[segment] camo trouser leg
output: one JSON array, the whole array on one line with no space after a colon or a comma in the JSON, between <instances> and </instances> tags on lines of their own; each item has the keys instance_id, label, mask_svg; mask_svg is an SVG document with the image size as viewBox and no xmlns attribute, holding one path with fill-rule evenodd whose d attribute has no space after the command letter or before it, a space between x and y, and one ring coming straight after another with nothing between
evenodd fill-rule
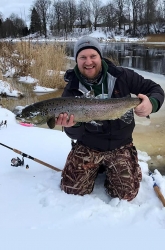
<instances>
[{"instance_id":1,"label":"camo trouser leg","mask_svg":"<svg viewBox=\"0 0 165 250\"><path fill-rule=\"evenodd\" d=\"M140 183L142 177L140 168L138 164L136 148L131 145L128 145L112 151L102 152L98 152L87 148L81 145L76 145L74 149L69 154L62 174L61 189L70 194L76 194L83 195L91 193L93 189L95 181L100 165L103 164L106 166L106 177L104 185L108 194L112 197L118 197L121 199L125 199L129 201L133 199L137 194L139 189Z\"/></svg>"},{"instance_id":2,"label":"camo trouser leg","mask_svg":"<svg viewBox=\"0 0 165 250\"><path fill-rule=\"evenodd\" d=\"M69 194L82 195L88 194L92 192L97 174L99 167L99 162L100 162L102 158L101 158L99 153L95 151L93 151L81 145L76 145L71 151L68 156L64 169L62 173L61 188L63 190L67 193Z\"/></svg>"},{"instance_id":3,"label":"camo trouser leg","mask_svg":"<svg viewBox=\"0 0 165 250\"><path fill-rule=\"evenodd\" d=\"M112 197L118 197L121 199L125 199L129 201L136 197L137 194L140 186L140 182L142 178L142 175L141 170L138 163L137 152L135 147L131 144L120 148L121 149L114 150L110 152L106 152L104 156L104 164L107 166L106 171L106 179L104 185L108 194Z\"/></svg>"}]
</instances>

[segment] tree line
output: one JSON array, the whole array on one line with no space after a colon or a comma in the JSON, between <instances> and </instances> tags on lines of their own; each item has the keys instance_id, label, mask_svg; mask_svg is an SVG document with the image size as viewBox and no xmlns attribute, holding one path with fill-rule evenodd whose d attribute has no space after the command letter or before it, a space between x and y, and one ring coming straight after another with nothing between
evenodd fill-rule
<instances>
[{"instance_id":1,"label":"tree line","mask_svg":"<svg viewBox=\"0 0 165 250\"><path fill-rule=\"evenodd\" d=\"M63 36L67 39L68 34L76 33L78 36L82 31L83 29L90 31L100 28L106 33L111 34L119 34L124 31L124 33L133 36L142 36L155 33L165 33L165 0L107 0L106 4L99 0L56 0L52 1L48 0L35 0L29 11L30 24L28 28L25 21L17 15L13 13L5 20L3 20L3 13L0 13L0 38L12 37L12 38L25 36L31 34L37 33L47 38L49 29L54 36Z\"/></svg>"}]
</instances>

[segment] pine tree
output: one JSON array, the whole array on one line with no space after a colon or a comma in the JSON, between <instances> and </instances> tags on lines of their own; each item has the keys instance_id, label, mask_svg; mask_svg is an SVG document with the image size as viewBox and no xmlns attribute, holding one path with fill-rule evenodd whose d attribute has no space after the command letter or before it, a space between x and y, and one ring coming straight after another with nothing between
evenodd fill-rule
<instances>
[{"instance_id":1,"label":"pine tree","mask_svg":"<svg viewBox=\"0 0 165 250\"><path fill-rule=\"evenodd\" d=\"M31 18L30 29L30 33L35 34L33 33L40 32L40 36L41 34L41 21L39 16L35 8L32 9Z\"/></svg>"}]
</instances>

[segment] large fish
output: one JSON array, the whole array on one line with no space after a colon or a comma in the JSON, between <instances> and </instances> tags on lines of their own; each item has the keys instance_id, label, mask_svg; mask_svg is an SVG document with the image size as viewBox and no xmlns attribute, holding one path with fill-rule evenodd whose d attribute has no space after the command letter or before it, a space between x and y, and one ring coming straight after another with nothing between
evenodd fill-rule
<instances>
[{"instance_id":1,"label":"large fish","mask_svg":"<svg viewBox=\"0 0 165 250\"><path fill-rule=\"evenodd\" d=\"M126 123L130 123L133 118L133 114L132 109L142 102L139 98L135 98L127 97L121 98L99 99L90 98L68 97L62 97L60 98L55 98L37 102L31 105L25 107L21 112L21 113L16 116L16 119L26 122L32 123L37 125L47 123L49 128L55 128L55 118L59 116L62 113L67 113L69 117L71 114L74 115L74 122L88 122L95 121L112 120L120 118Z\"/></svg>"}]
</instances>

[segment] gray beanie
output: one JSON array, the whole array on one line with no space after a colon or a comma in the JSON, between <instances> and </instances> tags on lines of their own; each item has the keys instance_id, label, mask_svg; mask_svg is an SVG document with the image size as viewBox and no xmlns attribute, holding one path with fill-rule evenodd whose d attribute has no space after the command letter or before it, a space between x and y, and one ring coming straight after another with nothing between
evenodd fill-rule
<instances>
[{"instance_id":1,"label":"gray beanie","mask_svg":"<svg viewBox=\"0 0 165 250\"><path fill-rule=\"evenodd\" d=\"M96 50L99 54L102 59L102 51L99 43L96 38L94 38L89 36L85 36L81 38L75 43L74 50L74 56L77 63L77 57L79 52L85 49L91 48L92 49Z\"/></svg>"}]
</instances>

